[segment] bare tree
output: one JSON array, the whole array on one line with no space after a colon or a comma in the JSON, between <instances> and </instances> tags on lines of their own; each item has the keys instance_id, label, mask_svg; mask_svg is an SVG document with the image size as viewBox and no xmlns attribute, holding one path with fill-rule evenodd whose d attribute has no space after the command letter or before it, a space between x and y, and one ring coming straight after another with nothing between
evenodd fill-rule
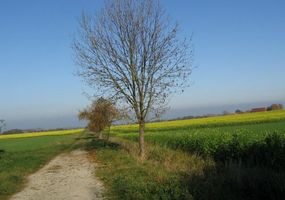
<instances>
[{"instance_id":1,"label":"bare tree","mask_svg":"<svg viewBox=\"0 0 285 200\"><path fill-rule=\"evenodd\" d=\"M0 134L1 134L6 125L5 122L5 120L0 119Z\"/></svg>"},{"instance_id":2,"label":"bare tree","mask_svg":"<svg viewBox=\"0 0 285 200\"><path fill-rule=\"evenodd\" d=\"M189 85L187 79L191 73L192 67L192 58L193 52L190 44L191 40L181 40L178 35L179 29L177 23L172 23L165 14L158 1L154 0L114 0L108 2L98 15L93 16L82 13L82 18L80 23L79 36L74 42L73 46L77 63L80 67L78 73L90 86L94 87L97 94L115 98L119 101L125 103L134 111L139 127L139 136L140 156L143 158L145 154L144 141L144 137L145 123L148 116L152 113L158 115L165 109L166 101L170 94L178 91L182 92L184 87Z\"/></svg>"}]
</instances>

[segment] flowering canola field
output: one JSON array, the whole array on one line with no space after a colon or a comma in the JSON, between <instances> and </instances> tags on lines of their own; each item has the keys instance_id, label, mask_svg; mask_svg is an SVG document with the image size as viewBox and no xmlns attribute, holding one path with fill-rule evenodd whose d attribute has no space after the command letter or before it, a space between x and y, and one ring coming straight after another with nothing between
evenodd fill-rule
<instances>
[{"instance_id":1,"label":"flowering canola field","mask_svg":"<svg viewBox=\"0 0 285 200\"><path fill-rule=\"evenodd\" d=\"M36 132L28 133L14 134L0 135L0 140L3 139L8 139L25 138L32 137L49 136L57 136L62 135L75 134L80 133L84 130L82 129L74 129L72 130L68 130L52 131Z\"/></svg>"},{"instance_id":2,"label":"flowering canola field","mask_svg":"<svg viewBox=\"0 0 285 200\"><path fill-rule=\"evenodd\" d=\"M271 122L285 121L285 110L278 111L263 112L253 113L236 114L228 115L203 118L183 120L179 120L149 123L146 124L146 129L149 130L183 129L190 127L212 127L229 125L246 124L253 124ZM137 124L132 124L130 125L124 125L116 126L112 127L113 132L121 131L125 132L130 131L135 131L139 128Z\"/></svg>"}]
</instances>

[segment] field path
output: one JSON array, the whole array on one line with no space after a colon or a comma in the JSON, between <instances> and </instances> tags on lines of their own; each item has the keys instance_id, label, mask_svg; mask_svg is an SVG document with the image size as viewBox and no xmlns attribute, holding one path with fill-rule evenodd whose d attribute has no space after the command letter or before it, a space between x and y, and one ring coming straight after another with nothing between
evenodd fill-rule
<instances>
[{"instance_id":1,"label":"field path","mask_svg":"<svg viewBox=\"0 0 285 200\"><path fill-rule=\"evenodd\" d=\"M76 150L69 153L62 154L58 156L52 160L40 170L30 176L29 175L27 186L20 192L12 196L11 200L92 200L103 199L101 194L103 187L101 182L95 177L94 172L94 164L88 159L88 155L86 151L80 150Z\"/></svg>"}]
</instances>

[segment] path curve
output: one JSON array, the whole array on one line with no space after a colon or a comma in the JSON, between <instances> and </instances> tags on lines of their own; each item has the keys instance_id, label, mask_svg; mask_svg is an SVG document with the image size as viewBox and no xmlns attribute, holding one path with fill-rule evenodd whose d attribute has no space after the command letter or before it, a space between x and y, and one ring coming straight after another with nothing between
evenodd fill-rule
<instances>
[{"instance_id":1,"label":"path curve","mask_svg":"<svg viewBox=\"0 0 285 200\"><path fill-rule=\"evenodd\" d=\"M102 195L103 185L94 174L94 164L89 161L88 156L88 152L81 150L76 150L71 152L59 155L38 171L30 176L29 175L27 186L20 192L13 196L12 196L11 200L99 200L103 199Z\"/></svg>"}]
</instances>

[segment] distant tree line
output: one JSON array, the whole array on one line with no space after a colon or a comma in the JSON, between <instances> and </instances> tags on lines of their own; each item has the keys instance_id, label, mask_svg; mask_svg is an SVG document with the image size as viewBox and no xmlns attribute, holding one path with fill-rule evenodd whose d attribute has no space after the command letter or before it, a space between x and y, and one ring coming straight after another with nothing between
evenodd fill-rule
<instances>
[{"instance_id":1,"label":"distant tree line","mask_svg":"<svg viewBox=\"0 0 285 200\"><path fill-rule=\"evenodd\" d=\"M152 122L166 121L170 121L181 120L189 119L204 118L216 116L221 116L225 115L234 114L228 111L224 111L220 114L209 114L193 116L194 115L185 116L171 119L165 120L156 120ZM283 110L283 108L284 108L282 104L273 104L268 107L263 107L264 111L270 111L279 110ZM236 109L234 113L239 114L252 112L252 110L249 110L243 111L240 109Z\"/></svg>"}]
</instances>

